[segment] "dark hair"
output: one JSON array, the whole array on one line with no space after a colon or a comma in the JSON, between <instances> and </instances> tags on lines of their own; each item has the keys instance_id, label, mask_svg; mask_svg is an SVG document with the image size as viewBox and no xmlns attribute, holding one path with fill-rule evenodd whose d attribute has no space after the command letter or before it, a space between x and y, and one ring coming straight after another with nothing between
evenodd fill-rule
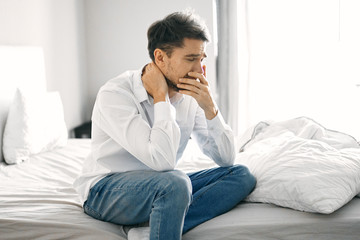
<instances>
[{"instance_id":1,"label":"dark hair","mask_svg":"<svg viewBox=\"0 0 360 240\"><path fill-rule=\"evenodd\" d=\"M184 38L197 39L206 42L210 42L210 36L207 28L205 24L198 16L193 13L189 11L183 12L176 12L171 14L167 16L163 19L155 22L150 26L147 33L148 41L148 49L150 57L154 62L154 50L158 48L166 52L166 53L170 58L173 48L178 47L183 47L183 42Z\"/></svg>"}]
</instances>

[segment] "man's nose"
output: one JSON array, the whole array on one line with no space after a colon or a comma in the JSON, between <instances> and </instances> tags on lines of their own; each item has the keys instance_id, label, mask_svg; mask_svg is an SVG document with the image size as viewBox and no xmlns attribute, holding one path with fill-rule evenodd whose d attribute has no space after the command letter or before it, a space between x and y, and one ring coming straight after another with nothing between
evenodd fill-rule
<instances>
[{"instance_id":1,"label":"man's nose","mask_svg":"<svg viewBox=\"0 0 360 240\"><path fill-rule=\"evenodd\" d=\"M193 71L199 73L204 74L204 71L203 66L201 62L197 63L196 64L194 67Z\"/></svg>"}]
</instances>

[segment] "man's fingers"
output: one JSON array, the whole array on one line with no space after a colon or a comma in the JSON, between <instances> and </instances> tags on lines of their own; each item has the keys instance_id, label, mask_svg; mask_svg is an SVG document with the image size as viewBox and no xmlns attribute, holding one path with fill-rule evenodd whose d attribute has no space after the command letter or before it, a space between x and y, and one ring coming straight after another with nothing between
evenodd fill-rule
<instances>
[{"instance_id":1,"label":"man's fingers","mask_svg":"<svg viewBox=\"0 0 360 240\"><path fill-rule=\"evenodd\" d=\"M182 83L183 84L179 83L181 84L177 84L177 86L179 89L191 91L197 93L199 93L200 89L200 88L194 85L190 84L186 84Z\"/></svg>"},{"instance_id":2,"label":"man's fingers","mask_svg":"<svg viewBox=\"0 0 360 240\"><path fill-rule=\"evenodd\" d=\"M208 84L208 83L204 75L200 73L194 72L190 72L187 74L191 77L196 78L194 79L199 79L199 81L203 84L207 86ZM205 70L206 72L206 68L205 66Z\"/></svg>"},{"instance_id":3,"label":"man's fingers","mask_svg":"<svg viewBox=\"0 0 360 240\"><path fill-rule=\"evenodd\" d=\"M178 87L181 88L189 87L190 89L190 86L196 87L198 89L202 89L204 87L202 83L200 83L200 80L187 78L182 78L180 79L179 80L180 84L178 84Z\"/></svg>"}]
</instances>

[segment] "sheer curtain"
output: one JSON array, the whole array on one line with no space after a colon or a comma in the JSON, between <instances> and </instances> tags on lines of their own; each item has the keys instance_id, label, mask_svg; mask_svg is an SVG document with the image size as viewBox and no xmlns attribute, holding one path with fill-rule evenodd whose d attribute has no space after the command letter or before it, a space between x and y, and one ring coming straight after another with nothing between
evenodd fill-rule
<instances>
[{"instance_id":1,"label":"sheer curtain","mask_svg":"<svg viewBox=\"0 0 360 240\"><path fill-rule=\"evenodd\" d=\"M360 101L360 30L360 0L241 0L237 1L227 0L218 0L219 32L218 76L219 90L222 86L224 75L228 85L219 92L220 107L227 104L226 115L228 121L238 134L242 132L251 125L266 119L277 120L282 120L300 116L307 116L316 120L327 127L352 134L360 139L360 116L357 112L357 106ZM220 31L224 26L223 18L227 19L230 33ZM221 44L228 44L226 50L221 51ZM226 71L235 72L236 75L226 75ZM227 8L227 12L220 7ZM225 38L235 38L230 40Z\"/></svg>"},{"instance_id":2,"label":"sheer curtain","mask_svg":"<svg viewBox=\"0 0 360 240\"><path fill-rule=\"evenodd\" d=\"M242 127L247 110L247 105L244 101L247 97L247 63L248 65L247 54L248 49L247 47L246 34L241 30L245 29L244 22L239 20L238 6L243 6L246 2L243 0L216 0L217 18L217 32L218 44L217 67L217 79L218 101L219 107L225 119L232 128L235 133L238 134ZM242 82L238 80L242 78Z\"/></svg>"}]
</instances>

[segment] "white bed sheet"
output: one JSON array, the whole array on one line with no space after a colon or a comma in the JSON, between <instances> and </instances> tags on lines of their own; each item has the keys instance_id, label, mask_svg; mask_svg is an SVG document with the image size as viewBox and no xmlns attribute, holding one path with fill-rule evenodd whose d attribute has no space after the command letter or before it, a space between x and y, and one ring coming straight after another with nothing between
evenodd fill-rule
<instances>
[{"instance_id":1,"label":"white bed sheet","mask_svg":"<svg viewBox=\"0 0 360 240\"><path fill-rule=\"evenodd\" d=\"M83 139L70 139L67 147L58 149L54 151L40 154L31 157L29 161L18 165L7 165L1 163L0 170L0 240L39 239L122 239L119 234L119 226L114 224L102 222L94 219L86 215L83 211L77 194L72 186L74 179L81 170L84 157L89 153L90 141Z\"/></svg>"},{"instance_id":2,"label":"white bed sheet","mask_svg":"<svg viewBox=\"0 0 360 240\"><path fill-rule=\"evenodd\" d=\"M70 139L67 147L33 156L26 163L8 166L2 163L0 167L0 240L27 239L117 239L122 240L120 233L120 226L96 220L84 214L78 197L72 186L72 182L81 169L84 158L89 152L90 141L82 139ZM184 240L257 239L360 239L360 199L355 197L352 201L331 215L325 215L301 212L269 204L253 203L242 203L229 212L200 225L183 236ZM178 167L187 172L215 166L209 159L204 156L200 157L200 164L193 165L194 155L198 150L191 145Z\"/></svg>"},{"instance_id":3,"label":"white bed sheet","mask_svg":"<svg viewBox=\"0 0 360 240\"><path fill-rule=\"evenodd\" d=\"M360 239L360 198L354 198L351 202L332 214L326 215L314 213L302 212L269 204L259 203L241 203L234 209L205 223L198 226L183 236L183 240L217 240L221 239L232 240L290 240L302 240L306 239L317 240L328 240L332 239L351 240Z\"/></svg>"}]
</instances>

